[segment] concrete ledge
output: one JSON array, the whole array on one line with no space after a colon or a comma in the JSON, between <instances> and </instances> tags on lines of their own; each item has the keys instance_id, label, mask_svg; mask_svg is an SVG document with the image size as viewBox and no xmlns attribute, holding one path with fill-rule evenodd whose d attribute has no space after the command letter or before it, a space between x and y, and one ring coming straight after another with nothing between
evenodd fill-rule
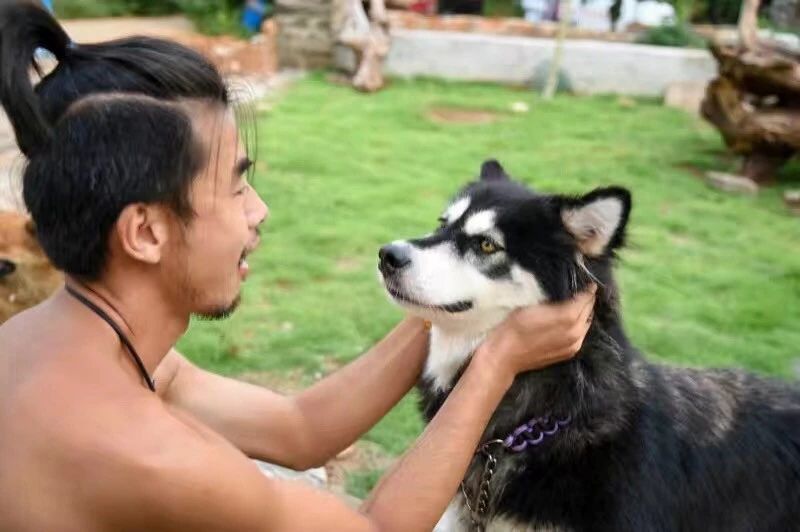
<instances>
[{"instance_id":1,"label":"concrete ledge","mask_svg":"<svg viewBox=\"0 0 800 532\"><path fill-rule=\"evenodd\" d=\"M553 52L554 42L549 39L419 30L399 30L392 31L393 39L392 48L386 63L386 74L402 77L427 76L455 80L482 81L515 84L529 84L544 77ZM676 48L585 40L567 40L564 47L563 74L572 90L585 94L610 93L643 96L661 96L669 85L675 82L707 82L717 74L717 64L707 50ZM339 51L334 55L338 66L352 65L352 58Z\"/></svg>"}]
</instances>

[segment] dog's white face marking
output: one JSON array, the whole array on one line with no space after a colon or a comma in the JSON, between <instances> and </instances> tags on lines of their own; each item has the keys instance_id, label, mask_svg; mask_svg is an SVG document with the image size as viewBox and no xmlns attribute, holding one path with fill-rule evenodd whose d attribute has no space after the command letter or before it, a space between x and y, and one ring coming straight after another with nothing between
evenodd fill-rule
<instances>
[{"instance_id":1,"label":"dog's white face marking","mask_svg":"<svg viewBox=\"0 0 800 532\"><path fill-rule=\"evenodd\" d=\"M449 239L429 247L418 247L406 241L397 241L392 244L406 248L409 264L401 271L389 277L379 276L391 291L402 293L405 300L394 299L396 303L406 308L412 313L430 320L435 326L431 336L431 348L424 374L433 381L435 387L445 389L450 386L458 370L490 331L515 309L545 301L545 295L536 277L510 260L502 250L488 256L471 247L460 252L454 239ZM463 234L472 237L487 235L504 247L503 233L496 227L496 211L484 210L469 216L464 225ZM445 216L451 222L463 216L470 203L470 198L461 198L447 210ZM457 312L446 312L441 306L467 303L471 308ZM496 267L507 267L507 273L491 276L486 272Z\"/></svg>"},{"instance_id":2,"label":"dog's white face marking","mask_svg":"<svg viewBox=\"0 0 800 532\"><path fill-rule=\"evenodd\" d=\"M495 227L496 214L494 210L483 210L469 216L464 225L464 232L468 235L475 235L487 232L493 230Z\"/></svg>"},{"instance_id":3,"label":"dog's white face marking","mask_svg":"<svg viewBox=\"0 0 800 532\"><path fill-rule=\"evenodd\" d=\"M464 233L471 236L484 235L491 238L501 246L505 246L505 239L501 231L498 230L495 225L496 213L494 210L484 210L471 215L466 221L464 225Z\"/></svg>"},{"instance_id":4,"label":"dog's white face marking","mask_svg":"<svg viewBox=\"0 0 800 532\"><path fill-rule=\"evenodd\" d=\"M471 201L471 197L462 197L449 206L441 217L445 224L450 224L459 219L466 212L470 205Z\"/></svg>"}]
</instances>

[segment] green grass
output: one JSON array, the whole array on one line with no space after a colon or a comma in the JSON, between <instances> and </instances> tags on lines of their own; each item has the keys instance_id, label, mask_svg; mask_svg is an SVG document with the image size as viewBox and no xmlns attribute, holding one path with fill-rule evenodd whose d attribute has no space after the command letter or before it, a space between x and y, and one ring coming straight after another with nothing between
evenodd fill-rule
<instances>
[{"instance_id":1,"label":"green grass","mask_svg":"<svg viewBox=\"0 0 800 532\"><path fill-rule=\"evenodd\" d=\"M369 470L359 471L352 474L347 477L346 486L347 493L360 499L365 499L384 473L382 470L368 469Z\"/></svg>"},{"instance_id":2,"label":"green grass","mask_svg":"<svg viewBox=\"0 0 800 532\"><path fill-rule=\"evenodd\" d=\"M652 359L693 366L737 366L786 377L800 354L800 219L789 217L779 199L782 188L798 185L797 172L788 172L783 185L752 198L731 196L708 188L686 168L727 169L733 167L715 130L689 115L649 102L628 103L613 97L560 97L545 103L527 91L480 85L449 84L431 81L395 82L385 91L368 97L315 76L297 85L277 102L273 110L260 116L260 159L255 184L272 210L260 250L251 259L252 274L245 287L243 307L226 322L194 323L179 347L202 366L229 374L250 370L284 373L300 370L310 379L361 354L401 318L401 313L386 301L375 278L376 251L384 242L429 232L450 195L474 175L484 158L498 157L510 173L544 192L580 193L611 183L630 187L634 197L628 249L623 250L618 271L627 329L634 342ZM367 436L390 453L399 453L413 441L421 427L412 399L407 399ZM467 106L498 111L502 118L497 123L478 125L436 124L425 117L431 105ZM528 101L532 111L514 115L507 110L514 101ZM355 486L375 480L366 473L352 481Z\"/></svg>"}]
</instances>

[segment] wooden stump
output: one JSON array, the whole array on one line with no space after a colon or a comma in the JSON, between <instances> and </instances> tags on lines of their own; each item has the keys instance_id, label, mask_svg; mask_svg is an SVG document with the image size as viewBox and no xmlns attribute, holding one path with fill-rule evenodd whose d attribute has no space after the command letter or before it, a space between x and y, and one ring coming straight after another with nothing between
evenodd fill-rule
<instances>
[{"instance_id":1,"label":"wooden stump","mask_svg":"<svg viewBox=\"0 0 800 532\"><path fill-rule=\"evenodd\" d=\"M709 47L718 64L718 77L708 84L700 113L719 130L729 148L744 158L740 173L761 185L772 183L779 168L800 149L800 55L775 43L759 41L756 30L757 0L744 0L739 25L740 43L734 47L714 43Z\"/></svg>"},{"instance_id":2,"label":"wooden stump","mask_svg":"<svg viewBox=\"0 0 800 532\"><path fill-rule=\"evenodd\" d=\"M719 129L726 143L733 152L743 156L744 160L740 173L761 184L768 184L773 181L776 171L800 149L800 64L794 62L775 50L750 51L742 48L720 47L713 45L712 52L719 62L720 76L709 84L701 108L702 115Z\"/></svg>"}]
</instances>

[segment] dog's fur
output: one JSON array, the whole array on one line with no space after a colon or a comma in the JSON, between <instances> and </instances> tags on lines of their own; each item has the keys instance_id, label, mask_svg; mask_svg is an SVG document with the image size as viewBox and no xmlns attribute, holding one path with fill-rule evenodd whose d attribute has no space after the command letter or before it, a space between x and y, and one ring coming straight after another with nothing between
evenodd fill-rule
<instances>
[{"instance_id":1,"label":"dog's fur","mask_svg":"<svg viewBox=\"0 0 800 532\"><path fill-rule=\"evenodd\" d=\"M787 384L731 370L683 370L647 363L625 337L612 270L615 250L622 246L631 203L629 192L620 188L599 189L579 198L537 194L509 179L497 161L485 162L479 180L463 188L443 215L441 228L424 238L393 243L382 250L381 277L393 301L433 322L429 356L420 385L423 413L429 421L441 406L471 354L487 333L516 307L569 298L595 280L599 285L592 326L576 359L545 370L520 375L495 412L483 436L484 441L504 437L524 421L543 415L572 416L572 424L541 445L518 454L499 450L497 471L491 483L487 530L674 531L800 531L800 392ZM439 525L442 530L471 530L469 515L459 492ZM484 462L477 455L463 480L469 493L476 493ZM488 237L503 250L489 254L481 250L480 239Z\"/></svg>"},{"instance_id":2,"label":"dog's fur","mask_svg":"<svg viewBox=\"0 0 800 532\"><path fill-rule=\"evenodd\" d=\"M0 212L0 324L14 315L44 300L63 284L63 275L55 269L45 255L35 236L35 229L29 217L15 212Z\"/></svg>"}]
</instances>

